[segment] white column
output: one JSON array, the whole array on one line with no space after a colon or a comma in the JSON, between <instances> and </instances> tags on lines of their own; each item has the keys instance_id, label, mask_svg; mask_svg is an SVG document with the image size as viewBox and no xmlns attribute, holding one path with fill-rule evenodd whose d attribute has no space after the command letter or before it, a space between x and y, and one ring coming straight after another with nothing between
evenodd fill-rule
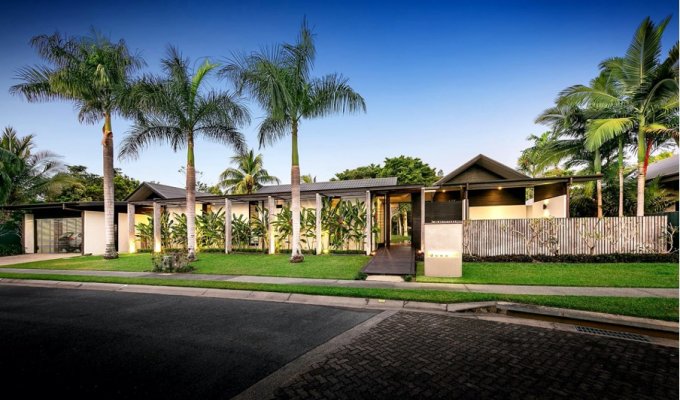
<instances>
[{"instance_id":1,"label":"white column","mask_svg":"<svg viewBox=\"0 0 680 400\"><path fill-rule=\"evenodd\" d=\"M365 247L366 255L370 255L372 251L372 207L371 196L370 191L366 191L366 198L365 202L366 208L366 234Z\"/></svg>"},{"instance_id":2,"label":"white column","mask_svg":"<svg viewBox=\"0 0 680 400\"><path fill-rule=\"evenodd\" d=\"M315 227L316 241L316 254L319 255L322 253L323 242L322 233L322 229L321 220L323 203L322 202L322 197L320 193L316 193L316 223Z\"/></svg>"},{"instance_id":3,"label":"white column","mask_svg":"<svg viewBox=\"0 0 680 400\"><path fill-rule=\"evenodd\" d=\"M421 251L425 251L425 237L424 233L425 221L425 203L426 199L425 194L425 190L421 188L421 222L420 220L421 226L421 242L420 249Z\"/></svg>"},{"instance_id":4,"label":"white column","mask_svg":"<svg viewBox=\"0 0 680 400\"><path fill-rule=\"evenodd\" d=\"M128 234L128 252L131 254L136 252L136 238L135 215L135 205L128 203L127 206L127 212Z\"/></svg>"},{"instance_id":5,"label":"white column","mask_svg":"<svg viewBox=\"0 0 680 400\"><path fill-rule=\"evenodd\" d=\"M153 202L153 231L154 235L153 244L153 252L161 252L161 205L157 202Z\"/></svg>"},{"instance_id":6,"label":"white column","mask_svg":"<svg viewBox=\"0 0 680 400\"><path fill-rule=\"evenodd\" d=\"M24 217L22 240L25 254L30 254L35 253L35 232L36 226L35 219L33 214L25 214Z\"/></svg>"},{"instance_id":7,"label":"white column","mask_svg":"<svg viewBox=\"0 0 680 400\"><path fill-rule=\"evenodd\" d=\"M274 221L275 213L276 210L274 198L272 196L268 196L269 223L268 227L269 235L269 254L275 254L275 235L274 226L272 222Z\"/></svg>"},{"instance_id":8,"label":"white column","mask_svg":"<svg viewBox=\"0 0 680 400\"><path fill-rule=\"evenodd\" d=\"M225 199L225 253L228 254L232 251L232 203L230 199Z\"/></svg>"}]
</instances>

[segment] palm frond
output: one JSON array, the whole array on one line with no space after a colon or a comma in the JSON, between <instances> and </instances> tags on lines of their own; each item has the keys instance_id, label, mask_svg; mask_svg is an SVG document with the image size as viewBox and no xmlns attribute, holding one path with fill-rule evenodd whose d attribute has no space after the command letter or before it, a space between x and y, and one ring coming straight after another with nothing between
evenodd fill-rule
<instances>
[{"instance_id":1,"label":"palm frond","mask_svg":"<svg viewBox=\"0 0 680 400\"><path fill-rule=\"evenodd\" d=\"M621 135L633 128L634 122L632 118L611 118L607 119L600 119L592 120L589 124L586 136L585 147L590 150L594 150L600 148L602 144L612 139L617 136Z\"/></svg>"}]
</instances>

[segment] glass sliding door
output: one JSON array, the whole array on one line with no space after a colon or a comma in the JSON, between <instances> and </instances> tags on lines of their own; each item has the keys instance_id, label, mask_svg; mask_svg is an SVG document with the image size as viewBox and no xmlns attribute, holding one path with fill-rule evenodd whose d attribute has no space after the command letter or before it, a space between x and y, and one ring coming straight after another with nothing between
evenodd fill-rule
<instances>
[{"instance_id":1,"label":"glass sliding door","mask_svg":"<svg viewBox=\"0 0 680 400\"><path fill-rule=\"evenodd\" d=\"M36 253L78 253L82 252L83 235L82 234L82 218L58 218L36 219Z\"/></svg>"}]
</instances>

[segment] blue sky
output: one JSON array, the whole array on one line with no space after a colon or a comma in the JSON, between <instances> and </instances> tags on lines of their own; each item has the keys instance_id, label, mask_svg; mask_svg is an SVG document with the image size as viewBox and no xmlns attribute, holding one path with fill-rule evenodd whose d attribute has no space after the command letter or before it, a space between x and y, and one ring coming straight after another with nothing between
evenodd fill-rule
<instances>
[{"instance_id":1,"label":"blue sky","mask_svg":"<svg viewBox=\"0 0 680 400\"><path fill-rule=\"evenodd\" d=\"M221 61L233 51L249 51L283 41L293 41L305 14L316 35L317 55L314 75L339 72L350 78L351 85L366 98L368 113L303 122L300 135L301 172L327 181L336 172L403 154L418 157L446 173L481 152L513 167L528 135L546 130L532 122L536 116L551 104L559 91L571 84L586 83L597 74L597 64L606 57L623 55L639 22L647 15L658 21L669 15L673 16L664 38L664 52L678 39L678 3L674 1L468 1L464 2L268 1L170 1L159 3L147 1L88 2L28 1L2 3L0 9L0 126L13 125L21 134L36 134L38 147L62 154L64 163L86 165L94 172L101 173L100 127L79 124L71 103L30 103L7 92L19 67L40 61L27 43L33 35L58 31L71 35L86 34L92 25L115 40L123 37L131 49L139 51L147 62L146 72L156 72L167 45L173 44L194 61L207 57ZM185 152L173 153L168 146L155 145L147 149L141 159L116 162L123 172L136 178L183 186L183 178L177 171L185 162ZM201 180L213 184L233 154L231 149L200 140L197 145L197 169L203 172ZM285 140L262 150L266 168L287 183L290 179L290 142ZM252 103L253 124L243 130L251 146L257 147L256 131L263 112ZM124 136L130 121L114 120L116 147ZM231 89L228 82L213 80L212 87Z\"/></svg>"}]
</instances>

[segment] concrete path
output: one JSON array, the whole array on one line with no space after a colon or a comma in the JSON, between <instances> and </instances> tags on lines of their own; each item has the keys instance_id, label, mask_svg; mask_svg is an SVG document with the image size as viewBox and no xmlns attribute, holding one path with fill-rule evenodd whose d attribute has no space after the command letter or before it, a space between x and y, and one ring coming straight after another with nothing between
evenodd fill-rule
<instances>
[{"instance_id":1,"label":"concrete path","mask_svg":"<svg viewBox=\"0 0 680 400\"><path fill-rule=\"evenodd\" d=\"M4 256L0 257L0 266L19 264L40 261L44 261L64 258L77 257L81 255L78 253L69 253L47 254L40 254L36 253L34 254L25 254L10 256Z\"/></svg>"},{"instance_id":2,"label":"concrete path","mask_svg":"<svg viewBox=\"0 0 680 400\"><path fill-rule=\"evenodd\" d=\"M655 297L678 298L678 288L634 288L590 287L544 286L516 285L463 284L426 283L410 282L392 282L349 280L319 279L255 276L244 276L205 274L177 274L142 272L103 271L79 270L54 270L10 268L1 268L0 272L6 272L34 274L78 275L155 278L218 281L299 285L346 287L408 289L420 289L503 294L544 295L599 296L626 297Z\"/></svg>"}]
</instances>

